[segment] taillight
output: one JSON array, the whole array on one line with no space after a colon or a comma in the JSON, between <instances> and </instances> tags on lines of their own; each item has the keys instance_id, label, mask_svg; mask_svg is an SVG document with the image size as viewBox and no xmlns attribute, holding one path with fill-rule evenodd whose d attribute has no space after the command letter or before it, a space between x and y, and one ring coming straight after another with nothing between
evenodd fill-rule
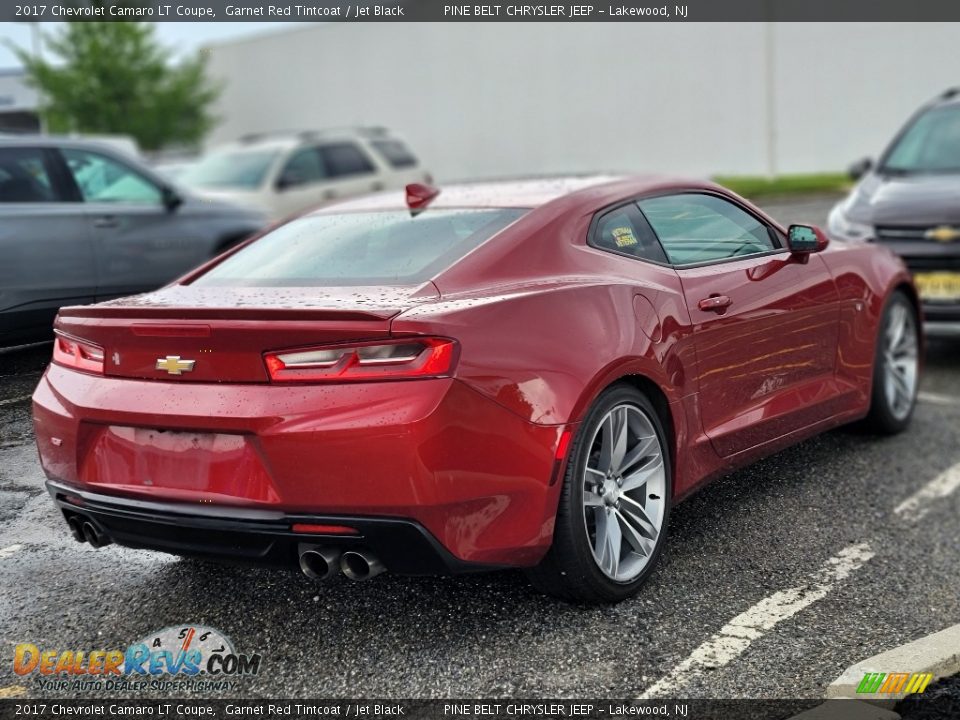
<instances>
[{"instance_id":1,"label":"taillight","mask_svg":"<svg viewBox=\"0 0 960 720\"><path fill-rule=\"evenodd\" d=\"M267 353L264 358L272 381L333 382L409 379L439 377L451 374L456 360L457 342L443 338L406 338L387 342L364 343L347 346L325 346Z\"/></svg>"},{"instance_id":2,"label":"taillight","mask_svg":"<svg viewBox=\"0 0 960 720\"><path fill-rule=\"evenodd\" d=\"M54 341L53 362L63 366L90 373L103 374L104 368L104 351L99 346L56 332Z\"/></svg>"}]
</instances>

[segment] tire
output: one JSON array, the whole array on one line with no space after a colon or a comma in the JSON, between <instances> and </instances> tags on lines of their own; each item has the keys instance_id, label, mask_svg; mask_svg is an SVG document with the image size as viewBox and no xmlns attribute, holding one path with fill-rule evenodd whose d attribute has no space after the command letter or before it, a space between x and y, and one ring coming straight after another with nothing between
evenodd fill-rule
<instances>
[{"instance_id":1,"label":"tire","mask_svg":"<svg viewBox=\"0 0 960 720\"><path fill-rule=\"evenodd\" d=\"M885 306L877 335L871 395L871 406L863 424L868 431L884 435L894 435L908 428L916 403L919 380L919 357L920 335L918 314L914 305L904 292L898 290L891 295Z\"/></svg>"},{"instance_id":2,"label":"tire","mask_svg":"<svg viewBox=\"0 0 960 720\"><path fill-rule=\"evenodd\" d=\"M557 512L552 546L541 563L526 572L531 584L541 592L569 601L587 603L618 602L634 596L654 570L664 545L671 502L671 468L667 437L658 414L646 396L631 386L617 384L605 390L592 406L572 443ZM621 453L616 444L606 440L615 436L624 438ZM618 529L622 545L611 553ZM602 467L612 469L610 475L596 470ZM623 458L621 463L615 462L618 454ZM609 453L603 448L612 445Z\"/></svg>"}]
</instances>

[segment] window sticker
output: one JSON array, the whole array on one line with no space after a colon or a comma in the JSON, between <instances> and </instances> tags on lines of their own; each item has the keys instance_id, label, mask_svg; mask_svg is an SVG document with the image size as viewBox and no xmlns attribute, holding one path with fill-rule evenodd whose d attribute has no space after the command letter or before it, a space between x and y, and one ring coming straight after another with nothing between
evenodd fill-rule
<instances>
[{"instance_id":1,"label":"window sticker","mask_svg":"<svg viewBox=\"0 0 960 720\"><path fill-rule=\"evenodd\" d=\"M612 233L615 243L618 248L630 247L638 245L638 241L632 228L621 226L613 229Z\"/></svg>"}]
</instances>

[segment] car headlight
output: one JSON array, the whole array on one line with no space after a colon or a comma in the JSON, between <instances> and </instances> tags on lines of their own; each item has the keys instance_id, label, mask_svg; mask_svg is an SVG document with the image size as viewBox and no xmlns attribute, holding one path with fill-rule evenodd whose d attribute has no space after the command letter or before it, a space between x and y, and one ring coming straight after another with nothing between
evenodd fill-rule
<instances>
[{"instance_id":1,"label":"car headlight","mask_svg":"<svg viewBox=\"0 0 960 720\"><path fill-rule=\"evenodd\" d=\"M840 239L855 240L865 240L871 238L873 234L873 229L871 225L851 220L846 214L846 202L841 202L833 208L828 217L828 230L830 234Z\"/></svg>"}]
</instances>

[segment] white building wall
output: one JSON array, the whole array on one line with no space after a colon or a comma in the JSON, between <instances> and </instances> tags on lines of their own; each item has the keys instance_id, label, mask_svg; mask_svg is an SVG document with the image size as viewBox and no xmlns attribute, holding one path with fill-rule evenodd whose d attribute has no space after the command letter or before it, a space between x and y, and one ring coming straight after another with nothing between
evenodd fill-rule
<instances>
[{"instance_id":1,"label":"white building wall","mask_svg":"<svg viewBox=\"0 0 960 720\"><path fill-rule=\"evenodd\" d=\"M846 24L520 23L430 24L346 23L308 25L210 47L211 74L227 82L216 112L224 119L210 139L213 144L253 131L361 124L388 126L404 134L439 179L591 170L654 171L686 174L836 171L859 157L877 153L916 105L960 80L956 49L960 44L960 25Z\"/></svg>"},{"instance_id":2,"label":"white building wall","mask_svg":"<svg viewBox=\"0 0 960 720\"><path fill-rule=\"evenodd\" d=\"M844 168L851 162L868 155L876 158L900 127L918 107L950 87L960 86L960 23L786 23L774 25L775 124L777 135L777 161L787 172L806 172Z\"/></svg>"},{"instance_id":3,"label":"white building wall","mask_svg":"<svg viewBox=\"0 0 960 720\"><path fill-rule=\"evenodd\" d=\"M24 71L16 69L0 70L0 113L11 112L34 111L38 103L36 91L24 83Z\"/></svg>"}]
</instances>

